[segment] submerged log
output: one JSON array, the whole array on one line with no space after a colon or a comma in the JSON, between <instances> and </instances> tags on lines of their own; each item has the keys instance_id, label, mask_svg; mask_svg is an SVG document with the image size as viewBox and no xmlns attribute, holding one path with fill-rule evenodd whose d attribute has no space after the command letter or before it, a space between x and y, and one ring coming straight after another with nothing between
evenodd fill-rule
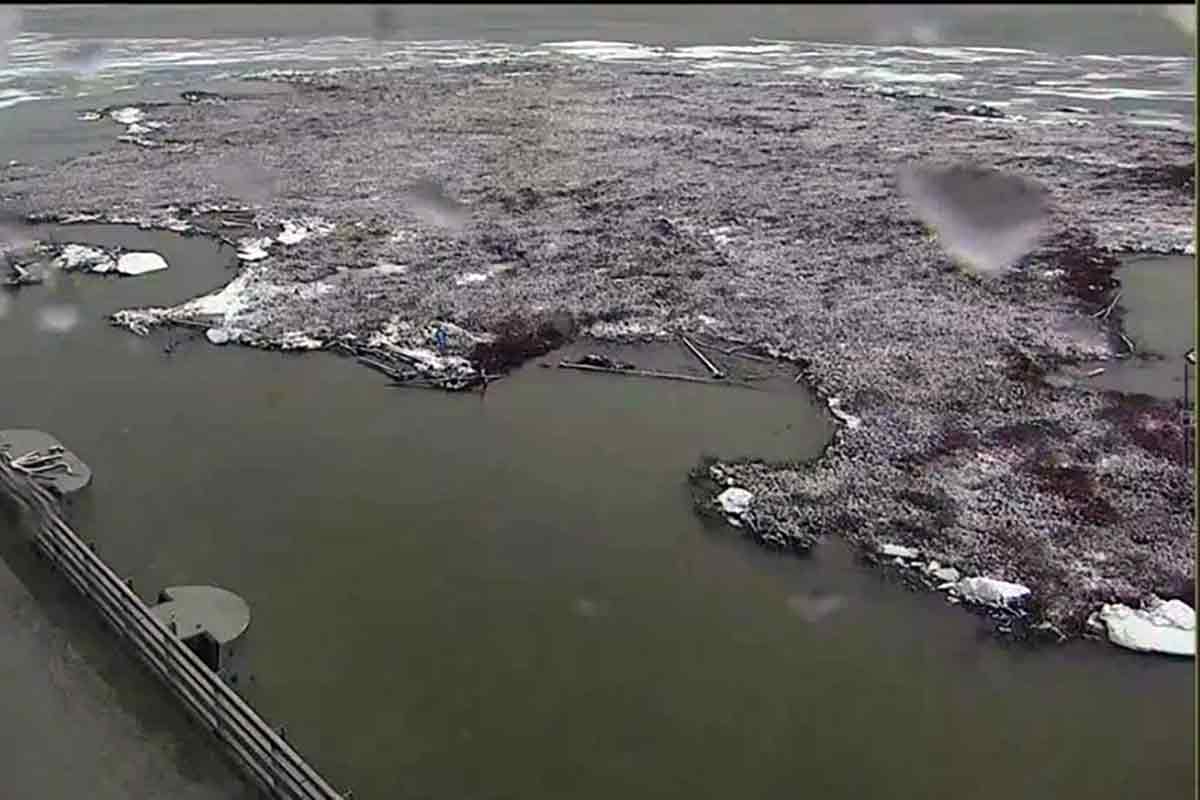
<instances>
[{"instance_id":1,"label":"submerged log","mask_svg":"<svg viewBox=\"0 0 1200 800\"><path fill-rule=\"evenodd\" d=\"M725 379L725 374L717 367L685 336L681 335L680 338L685 346L710 372L714 379Z\"/></svg>"},{"instance_id":2,"label":"submerged log","mask_svg":"<svg viewBox=\"0 0 1200 800\"><path fill-rule=\"evenodd\" d=\"M744 385L742 384L731 384L727 381L704 377L637 369L617 369L576 362L562 361L558 366L562 368L619 375L653 378L711 384Z\"/></svg>"}]
</instances>

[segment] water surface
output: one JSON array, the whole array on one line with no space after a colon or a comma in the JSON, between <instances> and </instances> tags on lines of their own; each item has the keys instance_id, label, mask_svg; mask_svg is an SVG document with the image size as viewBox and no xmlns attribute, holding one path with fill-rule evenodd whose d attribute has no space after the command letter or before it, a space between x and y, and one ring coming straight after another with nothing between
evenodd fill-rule
<instances>
[{"instance_id":1,"label":"water surface","mask_svg":"<svg viewBox=\"0 0 1200 800\"><path fill-rule=\"evenodd\" d=\"M754 796L765 797L959 796L965 787L981 798L1188 796L1194 772L1192 664L1128 655L1091 642L1037 653L995 644L978 621L933 595L908 593L858 565L833 535L808 561L763 551L724 525L703 524L691 511L684 473L705 453L798 461L816 454L830 430L804 390L789 383L762 391L574 373L531 365L491 387L485 397L396 388L347 359L213 347L189 332L139 339L105 324L105 314L124 305L175 301L224 282L229 255L205 240L136 231L170 256L171 271L126 280L77 275L72 292L84 311L80 326L64 337L39 333L31 323L52 289L24 289L0 327L0 360L6 372L0 414L6 425L50 430L94 467L95 479L77 513L78 528L147 597L167 585L212 582L245 596L254 614L237 688L335 783L362 797ZM19 797L44 794L43 779L16 761L7 772ZM37 706L23 713L45 715L51 731L56 709ZM81 793L96 776L78 770Z\"/></svg>"}]
</instances>

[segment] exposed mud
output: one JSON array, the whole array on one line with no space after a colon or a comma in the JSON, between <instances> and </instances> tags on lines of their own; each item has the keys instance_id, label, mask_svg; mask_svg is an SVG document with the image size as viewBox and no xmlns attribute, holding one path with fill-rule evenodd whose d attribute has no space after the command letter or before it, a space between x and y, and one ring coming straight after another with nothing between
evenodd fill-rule
<instances>
[{"instance_id":1,"label":"exposed mud","mask_svg":"<svg viewBox=\"0 0 1200 800\"><path fill-rule=\"evenodd\" d=\"M842 430L821 460L809 465L730 464L726 473L752 492L762 540L805 544L833 532L865 546L881 539L916 544L938 562L1032 587L1036 613L1073 634L1096 604L1173 591L1194 581L1191 474L1180 462L1171 404L1148 399L1131 408L1085 389L1049 386L1043 378L1060 365L1114 357L1119 314L1092 319L1112 293L1117 251L1194 252L1192 200L1182 165L1195 157L1192 136L1094 115L1085 127L1032 125L1015 118L948 114L900 97L815 81L757 83L743 78L524 64L277 77L294 91L146 109L169 132L170 148L121 144L58 166L0 176L4 203L17 210L63 217L86 213L177 226L196 215L244 203L213 178L230 158L251 158L276 176L277 192L255 211L251 237L274 236L216 301L120 316L131 327L187 321L219 328L222 340L264 346L378 342L427 349L440 321L472 333L450 342L451 352L499 370L575 336L626 339L685 332L754 345L758 352L795 363L824 399L835 397L862 424ZM929 159L980 163L1026 174L1048 189L1053 203L1053 234L1017 270L990 282L954 270L894 190L897 167ZM469 208L472 221L459 232L422 224L403 200L407 184L432 177ZM284 242L279 227L306 218L328 223L316 234Z\"/></svg>"}]
</instances>

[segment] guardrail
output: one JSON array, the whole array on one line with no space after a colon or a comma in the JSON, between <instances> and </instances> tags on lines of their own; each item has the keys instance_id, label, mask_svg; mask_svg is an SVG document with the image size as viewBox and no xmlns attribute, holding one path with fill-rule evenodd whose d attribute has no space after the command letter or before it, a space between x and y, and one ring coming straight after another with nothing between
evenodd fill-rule
<instances>
[{"instance_id":1,"label":"guardrail","mask_svg":"<svg viewBox=\"0 0 1200 800\"><path fill-rule=\"evenodd\" d=\"M62 521L57 496L13 469L0 454L0 492L10 495L35 522L34 542L84 596L92 602L112 628L133 644L138 655L184 703L185 707L211 731L246 772L272 797L290 800L345 800L274 730L251 707L149 611L149 607Z\"/></svg>"}]
</instances>

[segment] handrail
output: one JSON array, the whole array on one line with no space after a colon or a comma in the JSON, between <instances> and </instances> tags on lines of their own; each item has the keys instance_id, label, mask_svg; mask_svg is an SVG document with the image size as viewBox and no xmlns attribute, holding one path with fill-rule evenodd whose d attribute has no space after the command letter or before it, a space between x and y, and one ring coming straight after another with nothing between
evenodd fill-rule
<instances>
[{"instance_id":1,"label":"handrail","mask_svg":"<svg viewBox=\"0 0 1200 800\"><path fill-rule=\"evenodd\" d=\"M139 655L169 685L192 713L207 725L258 783L275 797L302 800L345 800L310 765L237 694L151 612L146 604L85 544L61 518L56 497L50 491L17 473L0 453L0 487L34 516L37 526L36 543L63 570L74 585L95 604L111 626L135 645Z\"/></svg>"}]
</instances>

